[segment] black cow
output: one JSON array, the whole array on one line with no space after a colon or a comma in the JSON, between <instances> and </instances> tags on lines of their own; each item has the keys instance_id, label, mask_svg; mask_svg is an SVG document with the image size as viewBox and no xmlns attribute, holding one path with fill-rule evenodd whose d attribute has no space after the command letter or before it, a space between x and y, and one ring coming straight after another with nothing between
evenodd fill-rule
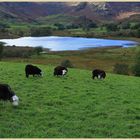
<instances>
[{"instance_id":1,"label":"black cow","mask_svg":"<svg viewBox=\"0 0 140 140\"><path fill-rule=\"evenodd\" d=\"M66 75L68 71L69 70L65 67L61 66L57 66L54 70L54 76L57 76L55 75L60 76L58 75L62 76Z\"/></svg>"},{"instance_id":2,"label":"black cow","mask_svg":"<svg viewBox=\"0 0 140 140\"><path fill-rule=\"evenodd\" d=\"M7 84L0 84L0 100L4 100L5 101L7 100L11 101L14 106L17 106L19 103L19 99L11 89L9 85Z\"/></svg>"},{"instance_id":3,"label":"black cow","mask_svg":"<svg viewBox=\"0 0 140 140\"><path fill-rule=\"evenodd\" d=\"M92 78L94 79L96 77L99 79L103 79L107 76L106 75L105 71L98 69L96 69L92 71Z\"/></svg>"},{"instance_id":4,"label":"black cow","mask_svg":"<svg viewBox=\"0 0 140 140\"><path fill-rule=\"evenodd\" d=\"M34 66L30 64L28 64L27 66L26 64L25 70L26 76L28 79L29 75L33 75L33 78L35 75L42 76L42 72L41 69L40 69L36 66Z\"/></svg>"}]
</instances>

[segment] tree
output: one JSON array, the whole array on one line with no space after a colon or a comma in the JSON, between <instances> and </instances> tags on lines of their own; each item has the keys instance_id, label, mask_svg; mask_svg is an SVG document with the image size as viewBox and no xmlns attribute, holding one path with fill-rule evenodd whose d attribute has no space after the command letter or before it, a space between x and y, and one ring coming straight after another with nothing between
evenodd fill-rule
<instances>
[{"instance_id":1,"label":"tree","mask_svg":"<svg viewBox=\"0 0 140 140\"><path fill-rule=\"evenodd\" d=\"M131 25L131 29L136 29L140 28L140 23L136 23Z\"/></svg>"},{"instance_id":2,"label":"tree","mask_svg":"<svg viewBox=\"0 0 140 140\"><path fill-rule=\"evenodd\" d=\"M10 28L9 27L9 25L5 23L0 22L0 29Z\"/></svg>"},{"instance_id":3,"label":"tree","mask_svg":"<svg viewBox=\"0 0 140 140\"><path fill-rule=\"evenodd\" d=\"M65 28L65 26L63 24L59 23L55 23L54 26L56 26L58 30L64 30Z\"/></svg>"},{"instance_id":4,"label":"tree","mask_svg":"<svg viewBox=\"0 0 140 140\"><path fill-rule=\"evenodd\" d=\"M85 16L80 16L78 19L77 23L79 23L79 26L83 28L83 30L87 31L91 28L93 28L97 27L96 23L95 23L90 19Z\"/></svg>"},{"instance_id":5,"label":"tree","mask_svg":"<svg viewBox=\"0 0 140 140\"><path fill-rule=\"evenodd\" d=\"M130 23L126 22L122 24L121 27L123 29L129 29L130 27Z\"/></svg>"},{"instance_id":6,"label":"tree","mask_svg":"<svg viewBox=\"0 0 140 140\"><path fill-rule=\"evenodd\" d=\"M138 37L140 37L140 27L136 32L135 36Z\"/></svg>"},{"instance_id":7,"label":"tree","mask_svg":"<svg viewBox=\"0 0 140 140\"><path fill-rule=\"evenodd\" d=\"M0 60L1 60L3 56L3 52L4 46L5 43L1 42L0 43Z\"/></svg>"},{"instance_id":8,"label":"tree","mask_svg":"<svg viewBox=\"0 0 140 140\"><path fill-rule=\"evenodd\" d=\"M88 27L91 28L97 28L97 24L93 22L92 22L90 23L89 23Z\"/></svg>"},{"instance_id":9,"label":"tree","mask_svg":"<svg viewBox=\"0 0 140 140\"><path fill-rule=\"evenodd\" d=\"M52 35L52 29L48 27L34 27L32 28L31 29L31 36L48 36Z\"/></svg>"},{"instance_id":10,"label":"tree","mask_svg":"<svg viewBox=\"0 0 140 140\"><path fill-rule=\"evenodd\" d=\"M140 76L140 51L139 51L136 57L136 62L133 68L133 72L135 76Z\"/></svg>"},{"instance_id":11,"label":"tree","mask_svg":"<svg viewBox=\"0 0 140 140\"><path fill-rule=\"evenodd\" d=\"M73 66L70 60L66 59L67 60L63 60L61 63L61 66L72 68L73 68Z\"/></svg>"},{"instance_id":12,"label":"tree","mask_svg":"<svg viewBox=\"0 0 140 140\"><path fill-rule=\"evenodd\" d=\"M117 24L111 23L105 25L108 32L109 31L117 31L118 29L118 28Z\"/></svg>"},{"instance_id":13,"label":"tree","mask_svg":"<svg viewBox=\"0 0 140 140\"><path fill-rule=\"evenodd\" d=\"M113 71L118 74L121 74L128 75L129 73L128 65L126 64L117 64L119 63L115 64L114 69Z\"/></svg>"},{"instance_id":14,"label":"tree","mask_svg":"<svg viewBox=\"0 0 140 140\"><path fill-rule=\"evenodd\" d=\"M43 51L43 47L39 46L37 47L35 47L35 52L37 55L41 55L39 54Z\"/></svg>"}]
</instances>

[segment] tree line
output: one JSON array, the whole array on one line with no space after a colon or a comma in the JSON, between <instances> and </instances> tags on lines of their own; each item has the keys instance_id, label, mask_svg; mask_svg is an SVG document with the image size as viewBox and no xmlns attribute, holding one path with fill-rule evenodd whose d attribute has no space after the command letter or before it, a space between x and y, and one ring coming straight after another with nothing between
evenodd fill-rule
<instances>
[{"instance_id":1,"label":"tree line","mask_svg":"<svg viewBox=\"0 0 140 140\"><path fill-rule=\"evenodd\" d=\"M13 38L25 36L49 36L54 35L55 31L59 31L64 32L67 30L72 29L79 29L83 30L83 36L87 37L106 36L115 36L134 37L140 37L140 23L139 21L135 22L130 21L116 22L104 22L98 23L95 21L90 19L85 16L81 16L75 21L73 21L69 23L64 23L56 22L58 23L53 23L50 25L49 26L44 24L44 25L38 23L29 25L29 24L23 26L25 27L20 26L19 28L14 28L16 27L16 23L15 25L13 24L15 27L13 28L14 27L10 24L5 22L0 21L0 38ZM71 34L68 33L68 36L73 36L75 30L71 31ZM95 31L91 29L97 29L95 28L99 28L99 31L95 30Z\"/></svg>"}]
</instances>

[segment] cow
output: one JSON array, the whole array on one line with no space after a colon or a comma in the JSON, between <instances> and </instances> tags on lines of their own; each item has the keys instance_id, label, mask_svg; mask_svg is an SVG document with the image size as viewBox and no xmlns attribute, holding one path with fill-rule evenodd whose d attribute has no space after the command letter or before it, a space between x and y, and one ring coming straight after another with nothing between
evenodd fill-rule
<instances>
[{"instance_id":1,"label":"cow","mask_svg":"<svg viewBox=\"0 0 140 140\"><path fill-rule=\"evenodd\" d=\"M40 69L36 66L34 66L30 64L29 64L27 65L26 65L25 69L25 73L27 78L30 76L28 75L33 75L33 78L36 74L38 76L42 76L42 70Z\"/></svg>"},{"instance_id":2,"label":"cow","mask_svg":"<svg viewBox=\"0 0 140 140\"><path fill-rule=\"evenodd\" d=\"M106 75L105 71L98 69L96 69L92 71L92 78L94 79L96 77L99 79L103 79L107 76Z\"/></svg>"},{"instance_id":3,"label":"cow","mask_svg":"<svg viewBox=\"0 0 140 140\"><path fill-rule=\"evenodd\" d=\"M62 66L58 66L54 68L54 76L63 76L67 74L68 70L66 67Z\"/></svg>"},{"instance_id":4,"label":"cow","mask_svg":"<svg viewBox=\"0 0 140 140\"><path fill-rule=\"evenodd\" d=\"M10 100L8 101L12 102L13 106L18 106L19 102L19 99L14 92L13 92L8 84L0 84L0 100L6 101Z\"/></svg>"}]
</instances>

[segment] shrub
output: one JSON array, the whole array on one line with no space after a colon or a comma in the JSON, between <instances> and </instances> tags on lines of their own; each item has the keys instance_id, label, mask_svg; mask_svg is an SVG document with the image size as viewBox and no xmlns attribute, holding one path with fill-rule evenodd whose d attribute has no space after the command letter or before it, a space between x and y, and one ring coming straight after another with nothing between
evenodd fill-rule
<instances>
[{"instance_id":1,"label":"shrub","mask_svg":"<svg viewBox=\"0 0 140 140\"><path fill-rule=\"evenodd\" d=\"M127 23L123 23L121 26L122 29L129 29L130 27L130 23L126 22Z\"/></svg>"},{"instance_id":2,"label":"shrub","mask_svg":"<svg viewBox=\"0 0 140 140\"><path fill-rule=\"evenodd\" d=\"M137 55L136 59L136 63L133 68L133 74L136 76L140 76L140 51Z\"/></svg>"},{"instance_id":3,"label":"shrub","mask_svg":"<svg viewBox=\"0 0 140 140\"><path fill-rule=\"evenodd\" d=\"M5 43L1 42L0 43L0 61L2 59L4 46Z\"/></svg>"},{"instance_id":4,"label":"shrub","mask_svg":"<svg viewBox=\"0 0 140 140\"><path fill-rule=\"evenodd\" d=\"M127 64L118 64L118 63L114 66L114 70L113 71L118 74L122 74L127 75L129 74L129 68Z\"/></svg>"},{"instance_id":5,"label":"shrub","mask_svg":"<svg viewBox=\"0 0 140 140\"><path fill-rule=\"evenodd\" d=\"M73 66L71 62L69 61L71 60L64 60L61 62L61 66L72 68L73 68Z\"/></svg>"},{"instance_id":6,"label":"shrub","mask_svg":"<svg viewBox=\"0 0 140 140\"><path fill-rule=\"evenodd\" d=\"M138 30L136 32L135 36L139 38L140 36L140 28L138 28Z\"/></svg>"},{"instance_id":7,"label":"shrub","mask_svg":"<svg viewBox=\"0 0 140 140\"><path fill-rule=\"evenodd\" d=\"M140 25L140 23L135 23L137 24L131 25L131 29L139 29Z\"/></svg>"},{"instance_id":8,"label":"shrub","mask_svg":"<svg viewBox=\"0 0 140 140\"><path fill-rule=\"evenodd\" d=\"M35 27L31 28L31 36L37 36L35 37L40 36L48 36L52 35L52 29L48 27Z\"/></svg>"},{"instance_id":9,"label":"shrub","mask_svg":"<svg viewBox=\"0 0 140 140\"><path fill-rule=\"evenodd\" d=\"M28 58L32 55L34 54L34 48L30 47L24 47L10 46L5 46L3 50L3 57L7 58L8 57L14 57L18 58L16 57L21 58Z\"/></svg>"},{"instance_id":10,"label":"shrub","mask_svg":"<svg viewBox=\"0 0 140 140\"><path fill-rule=\"evenodd\" d=\"M0 29L9 28L10 26L8 24L0 22Z\"/></svg>"},{"instance_id":11,"label":"shrub","mask_svg":"<svg viewBox=\"0 0 140 140\"><path fill-rule=\"evenodd\" d=\"M44 49L40 46L37 47L36 46L34 50L37 55L41 55L40 54L43 50Z\"/></svg>"},{"instance_id":12,"label":"shrub","mask_svg":"<svg viewBox=\"0 0 140 140\"><path fill-rule=\"evenodd\" d=\"M58 30L64 30L65 28L65 26L63 24L59 23L55 23L54 26L56 26Z\"/></svg>"},{"instance_id":13,"label":"shrub","mask_svg":"<svg viewBox=\"0 0 140 140\"><path fill-rule=\"evenodd\" d=\"M109 30L109 32L112 31L117 31L118 29L118 28L117 24L111 23L107 24L105 26L108 32Z\"/></svg>"}]
</instances>

